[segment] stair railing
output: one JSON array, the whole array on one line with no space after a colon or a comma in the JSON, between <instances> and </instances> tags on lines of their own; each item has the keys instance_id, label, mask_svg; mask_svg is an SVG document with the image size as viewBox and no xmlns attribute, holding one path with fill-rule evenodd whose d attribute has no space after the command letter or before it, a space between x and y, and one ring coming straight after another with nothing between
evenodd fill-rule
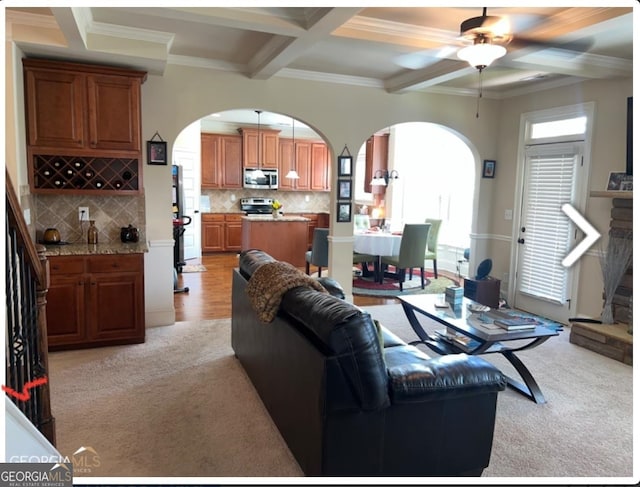
<instances>
[{"instance_id":1,"label":"stair railing","mask_svg":"<svg viewBox=\"0 0 640 487\"><path fill-rule=\"evenodd\" d=\"M48 440L55 446L55 419L51 416L50 393L48 379L48 353L46 319L46 296L49 284L49 267L44 246L34 244L29 235L28 229L16 194L7 171L6 176L6 326L6 377L7 385L5 391L21 411Z\"/></svg>"}]
</instances>

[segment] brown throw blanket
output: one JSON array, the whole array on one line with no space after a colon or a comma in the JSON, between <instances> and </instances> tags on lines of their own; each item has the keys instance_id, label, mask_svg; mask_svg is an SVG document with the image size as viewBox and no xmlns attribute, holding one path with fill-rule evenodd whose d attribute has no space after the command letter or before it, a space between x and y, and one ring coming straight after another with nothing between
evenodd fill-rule
<instances>
[{"instance_id":1,"label":"brown throw blanket","mask_svg":"<svg viewBox=\"0 0 640 487\"><path fill-rule=\"evenodd\" d=\"M257 313L260 320L265 323L273 321L278 311L284 293L293 288L301 286L310 287L320 292L328 293L326 289L316 280L305 274L295 267L287 262L276 261L264 264L255 271L249 280L246 290L251 302L252 306Z\"/></svg>"}]
</instances>

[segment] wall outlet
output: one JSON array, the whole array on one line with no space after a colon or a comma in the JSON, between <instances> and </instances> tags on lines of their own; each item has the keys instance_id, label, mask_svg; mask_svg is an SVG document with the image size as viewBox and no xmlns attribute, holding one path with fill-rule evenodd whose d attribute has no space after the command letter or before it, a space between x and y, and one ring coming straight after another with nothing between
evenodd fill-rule
<instances>
[{"instance_id":1,"label":"wall outlet","mask_svg":"<svg viewBox=\"0 0 640 487\"><path fill-rule=\"evenodd\" d=\"M504 219L507 220L512 220L513 216L513 210L509 209L505 209L504 212Z\"/></svg>"},{"instance_id":2,"label":"wall outlet","mask_svg":"<svg viewBox=\"0 0 640 487\"><path fill-rule=\"evenodd\" d=\"M89 208L87 207L79 207L78 210L78 215L79 221L89 221Z\"/></svg>"}]
</instances>

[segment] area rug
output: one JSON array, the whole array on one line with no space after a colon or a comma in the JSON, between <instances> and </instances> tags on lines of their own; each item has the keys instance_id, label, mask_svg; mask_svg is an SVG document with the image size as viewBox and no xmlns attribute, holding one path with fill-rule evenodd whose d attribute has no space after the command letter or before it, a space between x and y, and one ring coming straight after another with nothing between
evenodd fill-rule
<instances>
[{"instance_id":1,"label":"area rug","mask_svg":"<svg viewBox=\"0 0 640 487\"><path fill-rule=\"evenodd\" d=\"M421 281L419 276L414 275L411 280L406 280L403 284L403 291L400 290L398 281L389 278L385 278L382 284L375 282L373 277L358 276L353 278L352 290L353 294L368 296L379 296L383 297L392 296L397 296L407 294L433 294L444 293L445 288L455 284L451 279L441 276L436 280L432 273L425 272L425 289L421 289Z\"/></svg>"},{"instance_id":2,"label":"area rug","mask_svg":"<svg viewBox=\"0 0 640 487\"><path fill-rule=\"evenodd\" d=\"M200 264L197 264L193 265L186 265L182 267L182 273L192 273L203 272L207 271L207 269L204 265Z\"/></svg>"}]
</instances>

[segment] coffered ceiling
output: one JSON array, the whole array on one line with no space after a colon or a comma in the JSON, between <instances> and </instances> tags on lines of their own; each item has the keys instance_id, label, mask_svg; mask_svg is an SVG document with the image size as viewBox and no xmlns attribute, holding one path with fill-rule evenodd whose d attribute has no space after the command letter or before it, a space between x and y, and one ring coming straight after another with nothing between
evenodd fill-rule
<instances>
[{"instance_id":1,"label":"coffered ceiling","mask_svg":"<svg viewBox=\"0 0 640 487\"><path fill-rule=\"evenodd\" d=\"M168 65L197 66L207 69L236 72L253 79L289 77L372 87L398 94L413 90L476 95L479 82L478 71L457 57L457 50L470 42L460 38L460 25L465 19L482 15L482 7L265 7L243 8L213 7L76 7L6 8L7 38L13 39L27 55L106 63L146 70L153 74L162 74ZM501 98L583 80L632 77L633 7L544 7L488 8L488 14L507 18L514 40L506 46L508 53L482 72L483 96Z\"/></svg>"}]
</instances>

